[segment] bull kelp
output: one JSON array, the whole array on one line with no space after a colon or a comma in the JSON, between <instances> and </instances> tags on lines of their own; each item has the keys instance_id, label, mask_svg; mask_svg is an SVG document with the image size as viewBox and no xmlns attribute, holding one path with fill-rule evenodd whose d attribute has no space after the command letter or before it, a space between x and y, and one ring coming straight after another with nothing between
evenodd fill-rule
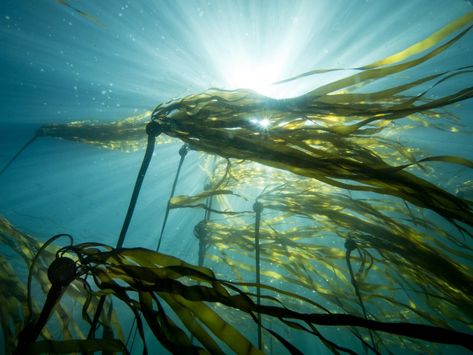
<instances>
[{"instance_id":1,"label":"bull kelp","mask_svg":"<svg viewBox=\"0 0 473 355\"><path fill-rule=\"evenodd\" d=\"M435 130L453 136L462 130L462 119L455 114L454 105L473 97L473 86L440 95L436 90L459 78L472 76L473 64L442 72L416 74L416 69L460 42L473 27L473 11L415 44L381 60L356 68L317 69L274 84L281 85L330 72L348 70L357 72L293 98L274 99L246 89L229 90L213 89L158 105L151 113L109 123L78 122L41 127L37 135L64 138L109 149L133 151L146 146L145 156L116 247L92 242L57 246L59 235L44 244L12 227L7 220L0 220L1 243L23 258L31 276L25 288L6 259L0 259L4 284L12 285L13 300L2 291L3 334L18 334L18 343L9 338L6 351L54 352L133 351L131 336L136 331L147 354L150 333L171 353L222 353L301 352L300 343L287 335L290 331L308 338L333 353L382 353L406 351L421 353L473 350L473 303L472 250L473 216L471 194L473 161L467 156L444 154L430 155L426 149L399 139L411 131L431 132ZM198 266L155 250L122 247L156 143L167 143L162 134L182 140L178 170L164 216L183 208L204 209L204 219L193 228L200 248L195 253ZM198 194L173 196L188 149L200 151L202 166L208 175L206 184ZM46 300L43 308L31 301L31 282L36 279ZM117 317L115 309L119 300L131 316L133 325ZM65 311L70 302L81 309L82 323ZM441 170L446 166L455 166L455 177ZM344 327L343 338L332 331L330 327ZM165 230L164 221L158 243L158 250ZM125 327L131 328L128 339L123 335ZM96 335L96 328L103 328L103 336ZM396 86L389 84L392 77L396 77Z\"/></svg>"}]
</instances>

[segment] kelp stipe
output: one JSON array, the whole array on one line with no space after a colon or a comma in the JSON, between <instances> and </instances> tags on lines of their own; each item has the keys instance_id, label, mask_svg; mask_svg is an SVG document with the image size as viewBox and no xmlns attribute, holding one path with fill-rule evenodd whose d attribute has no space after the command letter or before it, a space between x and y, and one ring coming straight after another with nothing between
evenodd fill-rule
<instances>
[{"instance_id":1,"label":"kelp stipe","mask_svg":"<svg viewBox=\"0 0 473 355\"><path fill-rule=\"evenodd\" d=\"M164 215L163 221L157 244L156 251L159 251L163 237L164 232L166 225L170 209L170 201L174 196L175 188L176 188L180 173L185 158L189 150L189 146L185 143L179 150L180 159L173 184L171 190L169 199L166 208Z\"/></svg>"},{"instance_id":2,"label":"kelp stipe","mask_svg":"<svg viewBox=\"0 0 473 355\"><path fill-rule=\"evenodd\" d=\"M261 202L256 201L253 205L253 210L255 213L255 225L254 229L255 249L255 276L256 284L258 285L261 283L260 262L260 242L259 238L260 230L261 216L264 206ZM261 320L261 316L262 315L258 314L258 348L262 351L262 333L261 326L262 328ZM261 291L259 286L257 286L256 293L256 302L257 306L261 306Z\"/></svg>"},{"instance_id":3,"label":"kelp stipe","mask_svg":"<svg viewBox=\"0 0 473 355\"><path fill-rule=\"evenodd\" d=\"M156 141L156 137L160 135L161 133L160 127L153 120L146 125L146 132L148 139L145 154L140 169L138 173L129 204L116 245L117 248L121 248L123 245L136 205L143 181L150 163L153 154ZM93 339L95 336L95 328L98 324L98 320L101 314L105 300L105 296L101 296L100 300L88 335L88 339Z\"/></svg>"},{"instance_id":4,"label":"kelp stipe","mask_svg":"<svg viewBox=\"0 0 473 355\"><path fill-rule=\"evenodd\" d=\"M28 291L27 295L28 303L28 315L25 328L18 334L18 345L14 352L15 355L19 355L28 353L31 346L37 339L50 316L53 309L60 299L62 294L69 285L77 276L77 268L75 263L72 259L65 257L60 257L55 259L48 268L48 279L51 283L51 287L48 292L46 301L39 316L33 321L33 312L31 302L31 283L33 271L36 261L42 250L57 239L64 236L69 237L72 244L72 236L65 234L60 234L50 238L47 242L43 244L34 257L31 263L28 278Z\"/></svg>"}]
</instances>

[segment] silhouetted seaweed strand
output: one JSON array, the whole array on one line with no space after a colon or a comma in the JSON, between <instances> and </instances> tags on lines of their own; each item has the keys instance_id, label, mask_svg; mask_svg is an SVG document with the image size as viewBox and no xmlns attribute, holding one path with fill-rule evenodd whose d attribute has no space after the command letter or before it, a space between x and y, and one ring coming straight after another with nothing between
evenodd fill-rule
<instances>
[{"instance_id":1,"label":"silhouetted seaweed strand","mask_svg":"<svg viewBox=\"0 0 473 355\"><path fill-rule=\"evenodd\" d=\"M346 253L345 257L347 266L349 270L350 278L352 284L359 302L361 308L363 313L364 319L368 319L366 310L361 296L357 282L354 275L350 259L351 253L354 249L358 249L356 242L352 238L348 238L345 243ZM376 344L374 340L372 332L370 328L369 333L370 337L372 346L376 349Z\"/></svg>"},{"instance_id":2,"label":"silhouetted seaweed strand","mask_svg":"<svg viewBox=\"0 0 473 355\"><path fill-rule=\"evenodd\" d=\"M41 129L40 129L36 131L35 135L26 142L17 152L5 165L0 171L0 175L2 175L10 166L21 154L24 150L30 146L36 139L42 135L42 133Z\"/></svg>"},{"instance_id":3,"label":"silhouetted seaweed strand","mask_svg":"<svg viewBox=\"0 0 473 355\"><path fill-rule=\"evenodd\" d=\"M189 150L188 144L184 144L179 150L180 159L179 162L175 177L171 190L169 199L167 204L160 233L158 239L157 248L156 246L156 251L159 251L162 241L163 235L166 225L170 209L170 200L173 198L175 190L179 177L182 166L185 158Z\"/></svg>"}]
</instances>

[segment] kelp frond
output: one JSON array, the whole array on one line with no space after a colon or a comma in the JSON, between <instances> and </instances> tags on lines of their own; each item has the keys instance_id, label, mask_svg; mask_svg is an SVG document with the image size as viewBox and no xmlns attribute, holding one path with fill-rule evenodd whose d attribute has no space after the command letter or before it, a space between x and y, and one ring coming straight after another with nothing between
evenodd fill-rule
<instances>
[{"instance_id":1,"label":"kelp frond","mask_svg":"<svg viewBox=\"0 0 473 355\"><path fill-rule=\"evenodd\" d=\"M228 158L251 160L274 168L283 169L296 174L316 179L333 186L355 191L365 191L398 197L419 207L433 210L460 228L460 223L473 226L472 205L470 201L453 195L425 179L408 171L411 166L423 166L430 161L459 165L469 169L473 168L473 161L457 156L425 156L416 158L408 147L404 147L389 137L399 127L395 124L398 120L420 122L428 128L431 124L432 118L441 115L435 110L473 97L473 86L439 97L429 99L428 94L433 87L460 75L470 75L472 71L470 66L424 77L400 86L369 93L346 93L347 90L367 82L371 83L421 64L442 52L462 38L471 29L473 14L469 13L426 42L428 46L422 45L406 51L405 55L389 57L374 64L359 68L360 73L314 90L299 97L287 99L273 99L249 90L240 89L231 91L215 89L159 105L152 114L152 119L159 123L163 132L186 142L194 149ZM411 55L436 47L419 58L405 62ZM448 42L439 45L440 39L457 32ZM263 128L254 122L265 118L269 125ZM420 94L411 96L406 93L410 89L421 90ZM421 84L432 83L430 88L424 90Z\"/></svg>"},{"instance_id":2,"label":"kelp frond","mask_svg":"<svg viewBox=\"0 0 473 355\"><path fill-rule=\"evenodd\" d=\"M141 114L114 121L107 123L92 121L76 121L64 124L53 124L43 125L37 133L41 136L45 136L59 138L74 141L107 149L131 152L143 149L146 145L146 135L144 134L145 124L149 121L151 112L150 110ZM171 138L162 136L157 139L158 144L171 143Z\"/></svg>"}]
</instances>

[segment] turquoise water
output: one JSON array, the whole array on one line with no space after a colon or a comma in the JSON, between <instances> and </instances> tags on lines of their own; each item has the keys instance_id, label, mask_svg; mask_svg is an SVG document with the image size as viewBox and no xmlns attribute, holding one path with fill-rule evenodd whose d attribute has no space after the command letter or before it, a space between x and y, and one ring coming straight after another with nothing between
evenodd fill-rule
<instances>
[{"instance_id":1,"label":"turquoise water","mask_svg":"<svg viewBox=\"0 0 473 355\"><path fill-rule=\"evenodd\" d=\"M344 1L116 1L110 2L41 0L32 2L3 0L0 4L0 166L4 166L41 125L82 120L110 121L142 113L163 102L214 87L228 89L249 88L276 98L296 96L348 74L339 72L304 79L286 86L271 86L275 82L317 68L354 68L388 56L422 39L473 9L467 1ZM0 213L19 229L44 241L56 233L70 233L76 242L93 241L115 245L143 156L143 151L126 153L48 137L39 137L0 177ZM179 159L178 151L182 144L176 142L156 147L125 242L126 247L138 246L154 249ZM402 137L403 141L426 150L432 155L459 155L472 160L473 101L469 99L449 109L460 117L463 130L453 139L446 132L434 132L427 136L412 131ZM194 227L203 217L204 211L196 209L180 209L170 213L161 251L197 264L198 242L192 233ZM405 74L425 75L470 65L473 51L473 33L468 33L462 40L424 65ZM200 152L191 151L186 159L176 191L177 196L199 193L207 180ZM288 328L280 330L304 353L331 353L320 342ZM465 88L472 75L449 81L432 94L439 96L453 88ZM471 169L460 171L447 167L444 174L453 178L460 176L463 181L472 180ZM434 353L457 353L467 350L447 346L432 349ZM358 352L364 352L355 337L342 343ZM285 353L275 339L265 352ZM341 329L324 332L334 341L345 334ZM254 330L251 324L243 326L243 331ZM225 277L226 268L215 269ZM140 344L131 353L141 353ZM471 263L463 265L471 274ZM162 348L153 342L154 352ZM392 347L394 354L402 348ZM22 277L27 273L17 270Z\"/></svg>"}]
</instances>

